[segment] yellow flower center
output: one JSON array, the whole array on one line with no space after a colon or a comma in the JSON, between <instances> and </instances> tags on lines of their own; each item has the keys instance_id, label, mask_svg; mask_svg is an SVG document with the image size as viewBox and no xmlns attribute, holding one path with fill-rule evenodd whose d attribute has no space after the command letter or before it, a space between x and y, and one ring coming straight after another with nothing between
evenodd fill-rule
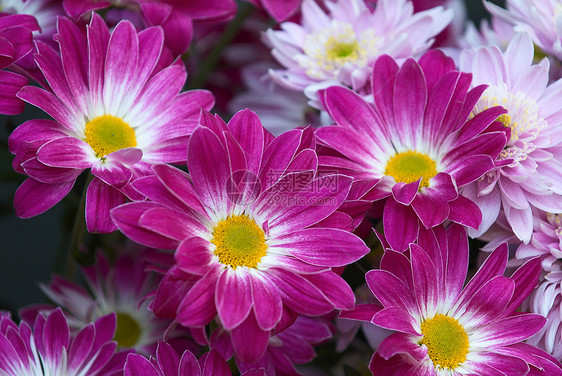
<instances>
[{"instance_id":1,"label":"yellow flower center","mask_svg":"<svg viewBox=\"0 0 562 376\"><path fill-rule=\"evenodd\" d=\"M136 320L132 318L128 313L117 312L116 315L117 316L115 333L113 338L117 343L119 347L123 348L127 348L134 347L137 343L141 334L141 330L140 326Z\"/></svg>"},{"instance_id":2,"label":"yellow flower center","mask_svg":"<svg viewBox=\"0 0 562 376\"><path fill-rule=\"evenodd\" d=\"M437 174L436 163L426 155L415 151L407 151L396 154L392 157L386 165L385 174L394 177L397 182L410 183L414 182L423 177L419 187L429 187L429 180Z\"/></svg>"},{"instance_id":3,"label":"yellow flower center","mask_svg":"<svg viewBox=\"0 0 562 376\"><path fill-rule=\"evenodd\" d=\"M134 129L121 119L111 115L104 115L95 118L86 124L85 135L84 141L89 144L96 154L96 157L102 158L115 151L130 147L135 147L137 144Z\"/></svg>"},{"instance_id":4,"label":"yellow flower center","mask_svg":"<svg viewBox=\"0 0 562 376\"><path fill-rule=\"evenodd\" d=\"M428 349L428 355L436 368L449 369L454 369L464 362L468 353L469 343L468 335L462 325L454 318L442 314L438 314L431 319L424 321L421 325L421 332L423 336L420 345L425 344Z\"/></svg>"},{"instance_id":5,"label":"yellow flower center","mask_svg":"<svg viewBox=\"0 0 562 376\"><path fill-rule=\"evenodd\" d=\"M328 59L333 61L342 60L356 60L359 56L358 49L359 51L359 43L355 40L348 43L339 41L335 37L330 37L326 43L326 54Z\"/></svg>"},{"instance_id":6,"label":"yellow flower center","mask_svg":"<svg viewBox=\"0 0 562 376\"><path fill-rule=\"evenodd\" d=\"M216 247L214 254L218 256L220 262L225 265L229 265L235 269L237 266L245 266L256 269L257 265L266 254L267 246L264 231L248 216L243 214L230 216L226 219L219 222L215 227L212 234L213 237L211 241Z\"/></svg>"}]
</instances>

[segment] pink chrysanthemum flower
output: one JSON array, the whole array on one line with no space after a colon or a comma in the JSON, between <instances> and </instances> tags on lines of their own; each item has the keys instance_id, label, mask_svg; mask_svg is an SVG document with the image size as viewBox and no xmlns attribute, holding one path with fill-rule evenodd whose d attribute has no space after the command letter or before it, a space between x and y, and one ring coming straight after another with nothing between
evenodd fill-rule
<instances>
[{"instance_id":1,"label":"pink chrysanthemum flower","mask_svg":"<svg viewBox=\"0 0 562 376\"><path fill-rule=\"evenodd\" d=\"M468 267L468 240L464 229L456 224L445 231L442 227L421 234L417 244L411 244L409 260L403 253L387 250L381 261L381 270L371 270L366 275L367 284L384 307L360 306L350 313L342 313L343 317L367 320L379 326L397 331L381 342L371 362L370 368L374 375L444 376L449 375L562 375L561 365L547 353L522 342L539 331L547 321L541 315L528 313L521 314L515 311L534 288L540 271L540 260L536 258L529 261L519 268L510 278L503 276L508 260L508 250L505 244L497 248L488 258L471 280L463 287Z\"/></svg>"},{"instance_id":2,"label":"pink chrysanthemum flower","mask_svg":"<svg viewBox=\"0 0 562 376\"><path fill-rule=\"evenodd\" d=\"M6 68L10 69L11 65L18 62L32 51L33 45L33 32L39 30L39 26L36 19L28 15L7 15L0 12L0 114L13 115L21 113L24 108L24 102L16 97L17 92L28 83L28 79L21 75L4 69Z\"/></svg>"},{"instance_id":3,"label":"pink chrysanthemum flower","mask_svg":"<svg viewBox=\"0 0 562 376\"><path fill-rule=\"evenodd\" d=\"M193 33L193 21L202 20L207 21L212 20L216 21L227 20L233 17L236 12L236 4L234 0L190 0L109 0L105 1L93 0L63 0L63 5L68 15L76 20L94 10L104 9L113 6L129 10L132 14L131 19L136 21L139 17L138 12L142 17L141 24L146 27L158 25L162 27L165 35L165 45L172 51L175 56L185 53L190 45ZM118 12L113 18L122 19L123 14Z\"/></svg>"},{"instance_id":4,"label":"pink chrysanthemum flower","mask_svg":"<svg viewBox=\"0 0 562 376\"><path fill-rule=\"evenodd\" d=\"M21 321L19 327L6 315L0 315L0 373L4 376L109 376L122 374L127 352L121 352L115 353L116 343L111 340L115 327L115 315L105 316L90 324L74 335L70 334L69 327L65 317L61 310L57 309L45 316L40 313L32 327Z\"/></svg>"},{"instance_id":5,"label":"pink chrysanthemum flower","mask_svg":"<svg viewBox=\"0 0 562 376\"><path fill-rule=\"evenodd\" d=\"M113 339L117 342L119 348L132 348L139 352L150 355L155 353L158 340L162 339L166 331L172 322L168 319L157 318L148 308L150 301L149 297L154 293L160 280L155 273L146 270L149 265L148 259L150 251L138 253L134 258L126 254L119 255L112 266L101 251L97 253L97 263L92 266L82 268L82 272L90 292L76 284L61 277L55 276L49 285L40 284L41 288L50 300L67 312L67 320L72 330L79 330L103 316L112 313L116 315L116 327ZM50 307L40 305L28 308L20 312L20 316L27 321L38 311L42 312ZM173 338L173 333L167 333L167 339Z\"/></svg>"},{"instance_id":6,"label":"pink chrysanthemum flower","mask_svg":"<svg viewBox=\"0 0 562 376\"><path fill-rule=\"evenodd\" d=\"M413 14L413 4L406 0L381 0L377 2L376 10L372 11L366 6L363 0L340 0L336 2L324 1L323 5L329 10L327 15L314 0L304 0L302 6L302 21L300 25L290 22L280 24L281 30L268 30L264 37L266 42L271 46L273 56L287 69L271 71L272 76L280 84L296 91L302 91L310 85L320 83L340 83L359 91L368 83L376 57L385 53L397 58L403 58L422 53L431 46L434 37L448 25L452 18L452 12L439 7Z\"/></svg>"},{"instance_id":7,"label":"pink chrysanthemum flower","mask_svg":"<svg viewBox=\"0 0 562 376\"><path fill-rule=\"evenodd\" d=\"M13 165L16 171L30 176L16 191L14 202L16 214L21 217L30 217L40 214L60 201L69 192L78 176L87 168L95 177L89 184L86 201L86 223L89 231L108 232L115 229L108 216L111 208L139 196L129 188L129 182L150 172L150 165L154 163L172 163L186 161L185 146L189 135L194 128L200 108L210 109L214 97L207 91L191 91L179 94L186 79L186 71L180 63L162 69L156 68L163 45L163 31L156 26L137 33L129 21L120 21L111 34L100 17L94 14L86 33L68 19L59 18L57 39L60 45L60 55L42 43L37 44L39 53L36 60L53 92L28 85L18 94L20 98L44 110L56 120L31 120L18 127L9 138L10 151L16 155Z\"/></svg>"},{"instance_id":8,"label":"pink chrysanthemum flower","mask_svg":"<svg viewBox=\"0 0 562 376\"><path fill-rule=\"evenodd\" d=\"M149 360L138 354L129 354L124 368L124 376L230 376L232 375L229 365L215 349L203 354L198 360L191 352L187 350L182 354L181 358L168 343L163 342L159 342L156 357ZM242 376L265 376L266 374L263 369L255 369L242 373Z\"/></svg>"},{"instance_id":9,"label":"pink chrysanthemum flower","mask_svg":"<svg viewBox=\"0 0 562 376\"><path fill-rule=\"evenodd\" d=\"M354 188L348 200L358 199L362 202L371 202L386 199L383 216L384 233L392 249L403 251L416 239L421 225L427 230L448 220L477 229L481 221L481 212L475 204L459 194L459 189L480 177L495 166L494 160L505 147L506 137L502 130L481 134L504 110L498 107L491 109L468 121L468 116L483 90L482 86L469 90L471 75L454 70L454 62L439 51L429 51L417 62L410 57L400 68L390 56L382 56L376 62L373 73L374 106L349 89L341 87L330 87L320 96L324 106L337 125L319 128L316 133L319 140L339 153L320 156L319 165L355 177Z\"/></svg>"},{"instance_id":10,"label":"pink chrysanthemum flower","mask_svg":"<svg viewBox=\"0 0 562 376\"><path fill-rule=\"evenodd\" d=\"M158 312L157 301L176 301L176 320L187 327L203 327L217 316L222 326L231 332L232 341L238 358L250 363L258 361L266 351L271 330L288 326L297 314L318 315L353 306L354 298L351 288L331 269L356 261L367 253L368 249L359 237L342 229L350 226L351 218L337 210L347 195L351 184L351 178L341 175L316 176L317 161L313 131L309 128L289 131L276 138L263 129L258 117L247 109L237 113L227 125L219 118L202 111L201 125L191 136L188 149L188 174L167 165L153 166L154 175L132 183L137 190L148 197L151 201L128 203L112 210L111 215L117 226L126 236L140 243L157 248L175 249L177 268L170 271L176 280L185 280L188 287L159 288L152 309Z\"/></svg>"},{"instance_id":11,"label":"pink chrysanthemum flower","mask_svg":"<svg viewBox=\"0 0 562 376\"><path fill-rule=\"evenodd\" d=\"M486 7L493 15L514 26L519 30L523 30L531 34L533 42L545 53L556 56L558 59L562 59L562 31L559 26L562 21L562 2L559 0L506 0L507 10L487 1L483 3L487 6Z\"/></svg>"},{"instance_id":12,"label":"pink chrysanthemum flower","mask_svg":"<svg viewBox=\"0 0 562 376\"><path fill-rule=\"evenodd\" d=\"M514 234L525 243L529 242L533 229L532 207L549 212L562 212L562 154L560 150L562 143L562 107L558 104L562 91L562 79L548 86L549 74L548 60L544 59L539 65L533 65L534 49L530 36L525 33L518 33L503 54L497 46L483 47L475 51L465 50L461 55L460 69L473 73L473 85L489 85L475 106L472 114L478 114L490 107L500 105L508 111L498 118L508 133L507 145L497 159L499 166L465 189L463 194L479 205L483 215L483 221L478 230L468 233L474 237L482 235L496 220L501 208Z\"/></svg>"}]
</instances>

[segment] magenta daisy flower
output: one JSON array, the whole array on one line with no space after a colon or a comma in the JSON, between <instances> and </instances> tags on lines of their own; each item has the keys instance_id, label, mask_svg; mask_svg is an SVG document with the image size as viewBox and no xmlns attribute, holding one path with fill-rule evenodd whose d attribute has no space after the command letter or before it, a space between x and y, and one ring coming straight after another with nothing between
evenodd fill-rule
<instances>
[{"instance_id":1,"label":"magenta daisy flower","mask_svg":"<svg viewBox=\"0 0 562 376\"><path fill-rule=\"evenodd\" d=\"M88 188L86 202L86 223L89 231L108 232L115 229L109 218L110 208L139 196L129 186L129 182L150 172L150 165L157 163L172 163L186 161L185 148L188 136L195 127L200 107L208 109L213 105L213 96L207 91L192 91L179 94L186 77L184 66L175 63L163 69L157 67L163 43L162 29L155 27L146 29L138 33L129 21L121 21L111 33L101 18L95 14L85 33L69 19L59 18L57 39L60 46L60 55L42 43L38 43L37 63L53 91L27 86L18 94L20 98L42 109L55 120L31 120L18 127L9 138L10 151L16 155L13 165L16 171L30 176L16 191L14 202L16 214L21 217L30 217L40 214L60 201L69 192L78 176L86 169L90 169L94 177Z\"/></svg>"},{"instance_id":2,"label":"magenta daisy flower","mask_svg":"<svg viewBox=\"0 0 562 376\"><path fill-rule=\"evenodd\" d=\"M121 352L115 353L116 343L111 340L115 327L115 315L105 316L90 324L74 335L70 334L69 327L65 317L61 310L57 309L45 316L40 313L32 327L23 322L18 326L6 315L0 315L0 374L4 376L106 376L122 374L127 352Z\"/></svg>"},{"instance_id":3,"label":"magenta daisy flower","mask_svg":"<svg viewBox=\"0 0 562 376\"><path fill-rule=\"evenodd\" d=\"M237 113L227 125L219 118L203 112L200 120L202 124L191 136L188 149L188 174L167 165L153 166L155 176L143 178L133 183L136 189L148 197L150 201L128 203L112 210L111 215L117 226L126 236L140 243L158 248L175 249L177 268L170 271L176 280L186 280L185 288L158 289L153 309L156 313L158 301L177 301L176 320L187 327L203 327L217 316L222 326L231 332L233 344L239 358L250 363L258 361L267 349L270 331L290 325L296 314L321 315L336 309L351 308L354 303L352 289L331 269L356 261L369 251L360 237L341 229L350 227L351 219L337 210L347 195L351 184L351 178L341 175L316 176L317 161L313 131L309 128L289 131L275 138L264 130L257 116L248 109Z\"/></svg>"},{"instance_id":4,"label":"magenta daisy flower","mask_svg":"<svg viewBox=\"0 0 562 376\"><path fill-rule=\"evenodd\" d=\"M229 365L215 349L203 354L198 360L190 351L186 350L180 357L168 343L163 342L159 342L156 357L149 360L138 354L129 354L124 368L124 376L230 376L232 375ZM264 369L255 369L242 373L242 376L266 376Z\"/></svg>"},{"instance_id":5,"label":"magenta daisy flower","mask_svg":"<svg viewBox=\"0 0 562 376\"><path fill-rule=\"evenodd\" d=\"M444 376L449 375L562 375L562 366L547 353L522 342L539 331L545 324L545 318L537 314L515 312L520 305L535 287L540 270L540 260L535 258L522 265L510 278L503 276L508 261L508 248L504 243L492 253L471 280L463 288L468 266L468 239L462 226L454 225L445 231L442 227L423 233L417 243L410 246L410 259L398 252L387 250L381 261L381 269L369 271L366 275L367 283L375 296L382 304L382 308L360 307L352 313L343 313L343 317L368 320L379 326L397 331L381 342L371 362L370 368L374 375Z\"/></svg>"},{"instance_id":6,"label":"magenta daisy flower","mask_svg":"<svg viewBox=\"0 0 562 376\"><path fill-rule=\"evenodd\" d=\"M559 99L562 92L562 79L549 85L549 66L548 58L536 65L532 64L534 53L533 43L528 33L518 33L510 43L506 51L502 53L497 46L483 47L475 51L465 50L461 55L460 68L465 71L472 72L474 85L484 84L489 85L475 106L472 114L478 114L492 106L500 105L508 111L498 118L505 127L508 137L507 145L498 157L499 168L490 172L469 187L463 194L479 205L485 218L478 231L469 232L470 237L480 236L494 223L501 209L514 234L525 243L529 242L533 229L533 207L549 212L557 213L562 212L562 153L560 149L562 145L562 108L559 104Z\"/></svg>"},{"instance_id":7,"label":"magenta daisy flower","mask_svg":"<svg viewBox=\"0 0 562 376\"><path fill-rule=\"evenodd\" d=\"M342 173L355 177L355 189L349 199L371 202L387 198L384 208L383 221L385 236L392 248L401 251L417 238L420 225L428 229L450 220L476 229L481 221L481 214L476 204L459 194L459 188L477 179L495 167L494 160L505 147L506 137L504 131L491 131L481 134L505 110L493 107L467 122L468 116L485 87L481 86L469 91L471 76L454 70L454 62L439 51L429 51L417 62L410 57L400 68L392 58L385 55L377 60L373 73L374 106L349 89L341 87L330 87L321 95L324 106L337 125L318 129L316 135L321 142L336 150L340 154L320 156L319 163L329 169L337 169Z\"/></svg>"},{"instance_id":8,"label":"magenta daisy flower","mask_svg":"<svg viewBox=\"0 0 562 376\"><path fill-rule=\"evenodd\" d=\"M280 30L269 29L264 36L266 42L272 47L272 55L287 69L271 71L272 76L281 85L299 92L313 84L329 82L345 84L357 91L362 90L369 81L373 65L377 57L383 54L388 54L397 58L404 58L424 52L431 46L434 37L448 25L453 15L452 11L438 7L416 13L411 2L404 0L379 0L374 11L368 8L364 0L355 0L323 1L319 4L312 0L304 0L302 4L302 19L301 24L290 22L281 23ZM328 9L328 14L323 11L322 6Z\"/></svg>"},{"instance_id":9,"label":"magenta daisy flower","mask_svg":"<svg viewBox=\"0 0 562 376\"><path fill-rule=\"evenodd\" d=\"M50 285L40 284L41 288L51 301L62 308L67 312L67 320L72 330L78 330L101 317L111 313L116 313L116 327L113 339L117 342L119 348L130 348L145 354L154 354L158 340L162 339L166 331L172 322L168 319L157 318L148 308L150 301L150 295L154 294L160 280L154 272L145 271L149 267L148 259L152 251L146 250L132 257L126 254L119 255L113 264L110 264L102 252L97 253L97 263L92 266L82 268L82 272L90 292L76 284L61 277L55 275ZM33 319L37 311L43 312L51 307L41 305L30 307L19 312L20 316L28 322ZM166 334L168 340L174 337L174 333L170 332Z\"/></svg>"},{"instance_id":10,"label":"magenta daisy flower","mask_svg":"<svg viewBox=\"0 0 562 376\"><path fill-rule=\"evenodd\" d=\"M39 30L39 25L34 17L27 15L7 15L0 12L0 114L13 115L21 113L24 107L24 102L16 97L17 92L28 83L27 79L19 74L3 69L8 68L13 64L18 62L32 51L33 45L33 32Z\"/></svg>"}]
</instances>

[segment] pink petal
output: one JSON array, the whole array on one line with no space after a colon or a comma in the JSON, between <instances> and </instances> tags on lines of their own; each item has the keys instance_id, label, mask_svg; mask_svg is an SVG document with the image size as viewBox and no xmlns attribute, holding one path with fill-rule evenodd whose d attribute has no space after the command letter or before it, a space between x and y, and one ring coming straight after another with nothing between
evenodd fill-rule
<instances>
[{"instance_id":1,"label":"pink petal","mask_svg":"<svg viewBox=\"0 0 562 376\"><path fill-rule=\"evenodd\" d=\"M257 362L263 355L266 352L269 340L270 332L268 331L264 331L259 327L252 312L245 321L231 331L231 335L232 341L237 357L244 361L244 362L253 363Z\"/></svg>"},{"instance_id":2,"label":"pink petal","mask_svg":"<svg viewBox=\"0 0 562 376\"><path fill-rule=\"evenodd\" d=\"M109 186L96 177L90 183L87 190L85 214L86 216L86 226L89 233L109 233L115 231L117 228L110 218L110 210L128 201L126 196L113 187Z\"/></svg>"},{"instance_id":3,"label":"pink petal","mask_svg":"<svg viewBox=\"0 0 562 376\"><path fill-rule=\"evenodd\" d=\"M251 278L252 288L252 297L254 304L254 313L258 324L261 329L265 331L273 329L281 318L282 312L282 301L277 289L269 279Z\"/></svg>"},{"instance_id":4,"label":"pink petal","mask_svg":"<svg viewBox=\"0 0 562 376\"><path fill-rule=\"evenodd\" d=\"M50 184L42 183L32 178L28 178L20 185L15 194L14 199L14 207L16 215L21 218L29 218L45 212L56 204L68 194L74 185L74 181L66 182L58 184Z\"/></svg>"},{"instance_id":5,"label":"pink petal","mask_svg":"<svg viewBox=\"0 0 562 376\"><path fill-rule=\"evenodd\" d=\"M252 308L253 302L251 291L251 276L248 270L235 271L228 267L219 277L217 283L215 299L218 315L225 329L230 330L239 325L247 318Z\"/></svg>"},{"instance_id":6,"label":"pink petal","mask_svg":"<svg viewBox=\"0 0 562 376\"><path fill-rule=\"evenodd\" d=\"M393 249L401 252L405 250L411 242L415 241L418 235L419 225L417 216L411 208L397 202L393 198L389 198L386 202L383 214L383 220L384 234L389 244Z\"/></svg>"}]
</instances>

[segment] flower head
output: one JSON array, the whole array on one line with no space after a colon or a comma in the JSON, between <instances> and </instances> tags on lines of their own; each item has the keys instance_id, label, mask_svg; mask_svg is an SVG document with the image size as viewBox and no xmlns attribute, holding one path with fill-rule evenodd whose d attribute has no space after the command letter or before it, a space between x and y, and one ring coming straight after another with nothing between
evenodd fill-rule
<instances>
[{"instance_id":1,"label":"flower head","mask_svg":"<svg viewBox=\"0 0 562 376\"><path fill-rule=\"evenodd\" d=\"M501 52L497 46L483 47L475 51L466 50L461 56L460 68L473 73L473 85L485 84L489 86L476 104L472 114L478 114L490 107L500 105L508 111L498 118L508 135L507 145L497 158L498 168L491 171L467 188L463 194L478 204L483 212L484 221L477 231L470 232L470 236L480 236L494 223L501 209L514 234L523 242L529 243L533 229L533 207L549 212L562 212L562 190L559 183L562 177L562 155L559 150L562 142L562 124L559 120L562 110L557 104L562 90L562 80L548 85L549 70L547 58L536 65L532 64L534 53L533 44L529 35L525 33L519 33L513 39L505 52Z\"/></svg>"},{"instance_id":2,"label":"flower head","mask_svg":"<svg viewBox=\"0 0 562 376\"><path fill-rule=\"evenodd\" d=\"M325 13L317 3L311 0L304 0L302 4L302 20L301 25L290 22L282 23L279 30L268 30L264 37L271 46L273 56L287 69L270 71L275 80L282 85L294 90L300 91L312 84L322 82L332 82L339 83L352 87L355 91L362 90L369 80L373 65L377 57L387 53L396 58L403 58L424 52L433 42L432 38L447 26L452 18L452 13L439 7L413 14L413 4L405 0L391 1L386 0L378 1L374 12L369 9L363 0L338 1L336 2L324 1L323 5L328 9L329 13Z\"/></svg>"},{"instance_id":3,"label":"flower head","mask_svg":"<svg viewBox=\"0 0 562 376\"><path fill-rule=\"evenodd\" d=\"M80 330L74 335L70 334L68 323L61 309L57 309L46 315L39 314L32 327L22 321L18 326L6 315L0 315L0 374L8 376L80 376L84 375L99 376L116 374L122 370L127 352L114 353L117 345L112 340L115 324L115 315L104 316Z\"/></svg>"},{"instance_id":4,"label":"flower head","mask_svg":"<svg viewBox=\"0 0 562 376\"><path fill-rule=\"evenodd\" d=\"M29 85L19 92L19 97L47 112L54 120L31 120L18 127L11 135L9 141L10 151L16 155L13 166L16 170L29 176L16 192L14 203L16 214L21 217L30 217L42 213L57 203L69 192L78 176L86 169L90 169L95 178L89 184L86 201L86 221L89 231L109 232L115 229L107 214L112 207L139 196L129 187L129 182L150 172L150 165L154 163L169 163L185 161L185 146L190 132L194 129L200 107L209 108L213 105L213 96L205 91L192 91L179 94L186 77L184 66L175 63L163 69L156 67L163 45L163 31L157 26L137 32L129 21L121 21L111 33L100 17L94 14L86 33L69 19L59 18L57 39L60 46L60 55L42 43L38 43L37 63L53 92Z\"/></svg>"},{"instance_id":5,"label":"flower head","mask_svg":"<svg viewBox=\"0 0 562 376\"><path fill-rule=\"evenodd\" d=\"M348 199L367 203L386 199L383 216L385 237L393 249L403 250L417 238L420 226L429 229L449 220L477 229L481 221L480 211L474 203L459 194L459 189L478 178L495 167L494 160L503 150L506 140L505 133L499 130L481 134L504 110L498 107L491 109L468 121L468 116L484 88L481 86L469 91L471 75L454 70L454 62L438 51L430 51L421 57L419 63L410 57L401 67L389 56L382 56L376 62L373 73L373 88L374 106L347 88L330 87L320 96L324 106L337 125L319 128L316 133L320 142L335 150L337 154L324 153L318 161L324 168L337 170L354 177L356 188Z\"/></svg>"},{"instance_id":6,"label":"flower head","mask_svg":"<svg viewBox=\"0 0 562 376\"><path fill-rule=\"evenodd\" d=\"M505 244L497 248L488 258L471 280L463 288L468 266L468 243L466 234L460 226L454 225L445 231L442 227L423 233L417 243L410 246L410 259L402 254L388 249L381 261L381 269L369 271L366 275L367 283L375 296L382 304L382 309L360 308L351 313L342 313L343 317L366 319L381 327L397 331L381 342L371 362L371 371L376 375L407 374L412 375L489 375L509 371L519 375L526 375L532 368L533 374L556 375L562 374L559 364L545 352L522 342L539 331L545 325L545 319L539 314L519 313L515 311L534 288L540 271L540 260L536 258L529 261L519 268L510 278L503 276L507 264L508 250Z\"/></svg>"},{"instance_id":7,"label":"flower head","mask_svg":"<svg viewBox=\"0 0 562 376\"><path fill-rule=\"evenodd\" d=\"M174 283L158 290L153 306L156 313L160 301L176 301L175 320L188 327L204 327L217 315L223 327L231 332L233 344L239 358L250 363L258 361L267 349L270 331L288 326L297 314L322 315L334 309L353 306L354 298L351 289L332 269L355 261L367 253L368 249L361 239L349 232L352 219L337 210L347 195L351 184L351 178L341 175L318 176L314 137L310 128L289 131L275 138L265 131L256 115L248 110L237 113L227 125L219 118L203 112L200 121L202 125L192 135L188 149L188 175L177 169L164 165L153 166L155 174L133 183L136 189L148 197L150 201L129 203L114 209L111 214L119 229L128 237L143 244L161 248L175 249L176 268L170 270L174 280L184 280L186 284L181 289Z\"/></svg>"},{"instance_id":8,"label":"flower head","mask_svg":"<svg viewBox=\"0 0 562 376\"><path fill-rule=\"evenodd\" d=\"M117 343L119 348L129 348L145 354L154 354L158 340L162 338L166 330L171 325L171 320L157 318L148 308L150 302L149 298L155 291L160 279L152 272L146 271L151 251L146 250L133 257L126 254L120 254L112 265L101 251L97 253L97 261L95 265L81 268L91 294L78 285L61 277L55 276L49 285L39 285L49 299L66 311L70 327L74 330L79 330L101 317L111 313L116 314L116 325L114 339ZM41 305L31 307L21 311L20 316L29 322L38 309L42 312L47 308ZM172 338L172 333L167 333L167 339Z\"/></svg>"}]
</instances>

